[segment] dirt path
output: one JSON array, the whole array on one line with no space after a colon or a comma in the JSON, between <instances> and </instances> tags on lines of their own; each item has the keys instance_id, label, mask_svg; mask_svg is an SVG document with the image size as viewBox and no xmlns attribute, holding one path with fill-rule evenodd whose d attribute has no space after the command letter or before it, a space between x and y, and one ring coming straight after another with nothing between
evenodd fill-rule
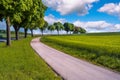
<instances>
[{"instance_id":1,"label":"dirt path","mask_svg":"<svg viewBox=\"0 0 120 80\"><path fill-rule=\"evenodd\" d=\"M75 58L66 54L63 53L52 48L51 48L40 42L39 43L39 38L36 38L31 41L31 45L36 52L44 59L47 63L48 64L61 76L66 80L120 80L120 74L115 73L113 72L100 67L89 63Z\"/></svg>"}]
</instances>

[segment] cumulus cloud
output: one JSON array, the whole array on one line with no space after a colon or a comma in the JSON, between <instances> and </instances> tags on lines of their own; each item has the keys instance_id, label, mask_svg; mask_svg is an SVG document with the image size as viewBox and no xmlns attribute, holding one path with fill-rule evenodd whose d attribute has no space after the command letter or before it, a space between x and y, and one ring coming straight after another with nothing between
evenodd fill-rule
<instances>
[{"instance_id":1,"label":"cumulus cloud","mask_svg":"<svg viewBox=\"0 0 120 80\"><path fill-rule=\"evenodd\" d=\"M113 32L120 31L120 24L115 24L109 23L105 21L93 21L83 22L78 20L72 23L76 26L79 26L84 28L88 31L86 32ZM66 20L62 18L61 19L57 18L51 14L49 15L44 17L44 18L49 24L53 24L54 22L58 22L58 21L63 23L67 21Z\"/></svg>"},{"instance_id":2,"label":"cumulus cloud","mask_svg":"<svg viewBox=\"0 0 120 80\"><path fill-rule=\"evenodd\" d=\"M91 4L98 1L99 0L43 0L43 2L46 6L51 8L59 12L60 12L61 15L64 15L69 14L75 12L79 15L83 15L88 14L88 10L90 10L93 5Z\"/></svg>"},{"instance_id":3,"label":"cumulus cloud","mask_svg":"<svg viewBox=\"0 0 120 80\"><path fill-rule=\"evenodd\" d=\"M120 24L116 24L115 27L116 29L120 31Z\"/></svg>"},{"instance_id":4,"label":"cumulus cloud","mask_svg":"<svg viewBox=\"0 0 120 80\"><path fill-rule=\"evenodd\" d=\"M104 12L108 14L118 16L120 19L120 3L117 4L113 3L109 3L107 4L106 4L97 11L102 12Z\"/></svg>"},{"instance_id":5,"label":"cumulus cloud","mask_svg":"<svg viewBox=\"0 0 120 80\"><path fill-rule=\"evenodd\" d=\"M49 24L53 24L55 22L59 22L63 23L67 21L66 20L61 18L59 19L52 15L53 14L48 14L50 15L44 17L44 20L48 22Z\"/></svg>"},{"instance_id":6,"label":"cumulus cloud","mask_svg":"<svg viewBox=\"0 0 120 80\"><path fill-rule=\"evenodd\" d=\"M114 24L108 23L105 21L92 21L86 22L76 21L75 20L74 25L79 26L84 28L89 32L111 32L120 31L120 24Z\"/></svg>"},{"instance_id":7,"label":"cumulus cloud","mask_svg":"<svg viewBox=\"0 0 120 80\"><path fill-rule=\"evenodd\" d=\"M76 21L75 20L74 25L79 26L83 27L82 26L85 28L89 28L99 30L104 29L108 27L111 27L113 25L104 21L96 21L84 22Z\"/></svg>"}]
</instances>

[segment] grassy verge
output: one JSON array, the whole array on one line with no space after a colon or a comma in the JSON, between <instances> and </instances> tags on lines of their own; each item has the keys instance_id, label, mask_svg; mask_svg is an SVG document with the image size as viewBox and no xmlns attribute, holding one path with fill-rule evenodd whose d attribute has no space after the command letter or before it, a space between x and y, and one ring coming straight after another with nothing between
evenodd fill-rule
<instances>
[{"instance_id":1,"label":"grassy verge","mask_svg":"<svg viewBox=\"0 0 120 80\"><path fill-rule=\"evenodd\" d=\"M120 43L120 35L112 35L107 36L103 35L105 36L99 35L100 36L95 35L97 36L84 35L80 36L76 35L71 35L73 36L50 36L42 37L41 41L46 44L53 47L66 53L81 59L84 59L98 65L101 65L109 68L120 72L120 45L119 47Z\"/></svg>"},{"instance_id":2,"label":"grassy verge","mask_svg":"<svg viewBox=\"0 0 120 80\"><path fill-rule=\"evenodd\" d=\"M54 72L50 69L47 65L33 50L30 46L30 44L31 38L27 38L29 39L25 39L18 41L14 41L12 42L12 46L8 47L6 47L4 43L0 43L0 52L1 50L0 55L0 80L60 80L60 77L55 76Z\"/></svg>"}]
</instances>

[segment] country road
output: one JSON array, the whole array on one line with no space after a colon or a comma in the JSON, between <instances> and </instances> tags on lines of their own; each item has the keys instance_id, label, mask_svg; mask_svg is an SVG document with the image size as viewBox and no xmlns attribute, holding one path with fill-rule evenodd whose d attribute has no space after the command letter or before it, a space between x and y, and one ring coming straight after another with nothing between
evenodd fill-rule
<instances>
[{"instance_id":1,"label":"country road","mask_svg":"<svg viewBox=\"0 0 120 80\"><path fill-rule=\"evenodd\" d=\"M45 60L47 64L48 64L62 77L63 77L64 80L120 80L120 74L118 73L113 72L98 66L92 64L87 62L73 57L64 53L59 51L47 46L44 44L40 42L39 38L36 38L32 40L31 43L32 48Z\"/></svg>"}]
</instances>

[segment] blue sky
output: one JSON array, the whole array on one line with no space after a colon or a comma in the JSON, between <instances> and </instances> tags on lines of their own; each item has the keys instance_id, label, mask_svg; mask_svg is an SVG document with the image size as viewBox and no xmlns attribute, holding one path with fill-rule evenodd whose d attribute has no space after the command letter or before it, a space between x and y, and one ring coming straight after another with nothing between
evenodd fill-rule
<instances>
[{"instance_id":1,"label":"blue sky","mask_svg":"<svg viewBox=\"0 0 120 80\"><path fill-rule=\"evenodd\" d=\"M93 4L93 7L89 10L89 14L87 14L83 16L76 15L78 14L74 12L70 14L66 15L60 15L60 13L53 9L48 7L48 8L45 14L46 16L50 14L51 14L58 18L64 18L68 21L70 22L74 22L76 20L87 21L94 20L92 21L101 20L105 20L112 23L120 23L120 19L117 17L109 15L105 13L101 13L97 11L97 10L105 4L110 3L119 3L120 1L118 0L101 0ZM109 17L110 20L108 20Z\"/></svg>"},{"instance_id":2,"label":"blue sky","mask_svg":"<svg viewBox=\"0 0 120 80\"><path fill-rule=\"evenodd\" d=\"M77 26L80 26L86 29L87 29L88 32L113 32L120 31L120 1L118 0L45 0L43 1L44 3L48 8L45 14L45 20L48 21L49 24L51 24L55 22L59 21L63 23L66 22L70 22Z\"/></svg>"},{"instance_id":3,"label":"blue sky","mask_svg":"<svg viewBox=\"0 0 120 80\"><path fill-rule=\"evenodd\" d=\"M53 24L54 22L58 22L58 21L62 23L66 22L70 22L74 24L74 25L79 27L79 26L84 28L88 31L86 32L120 32L120 0L42 0L44 4L48 7L47 12L46 10L44 19L50 24ZM5 29L6 24L4 23L6 22L0 22L0 29ZM36 33L40 33L39 32L38 30L34 32L36 32ZM13 30L13 28L10 29Z\"/></svg>"}]
</instances>

